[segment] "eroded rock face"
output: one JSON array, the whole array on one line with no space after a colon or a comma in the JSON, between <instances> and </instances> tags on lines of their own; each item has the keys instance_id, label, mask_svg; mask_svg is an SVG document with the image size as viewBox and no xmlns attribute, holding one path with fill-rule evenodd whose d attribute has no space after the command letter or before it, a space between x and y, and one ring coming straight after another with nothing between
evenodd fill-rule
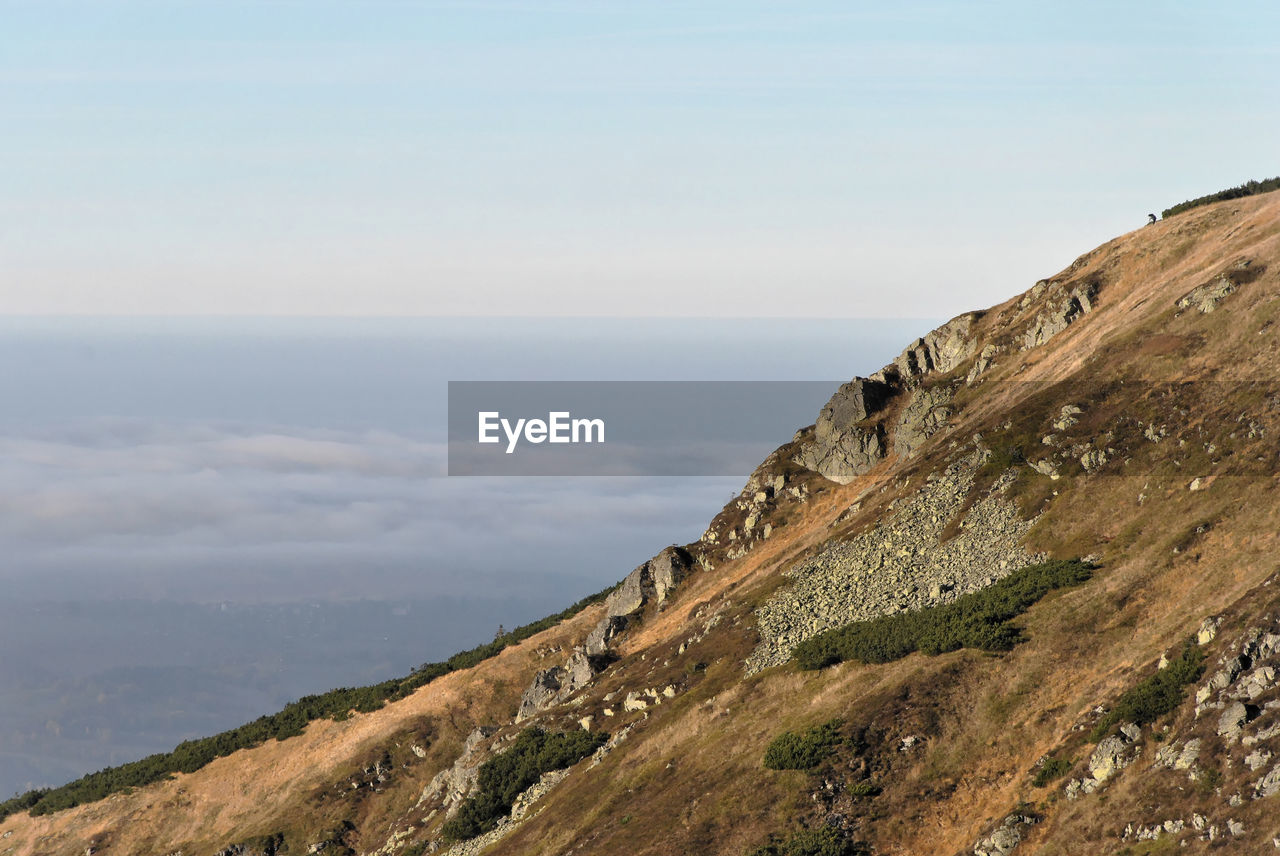
<instances>
[{"instance_id":1,"label":"eroded rock face","mask_svg":"<svg viewBox=\"0 0 1280 856\"><path fill-rule=\"evenodd\" d=\"M1043 345L1093 309L1098 289L1096 284L1081 284L1068 289L1063 283L1038 283L1037 288L1043 287L1040 293L1046 296L1047 307L1031 322L1023 337L1023 351Z\"/></svg>"},{"instance_id":2,"label":"eroded rock face","mask_svg":"<svg viewBox=\"0 0 1280 856\"><path fill-rule=\"evenodd\" d=\"M1228 705L1220 716L1217 727L1217 734L1231 740L1235 740L1239 738L1246 723L1256 716L1256 709L1241 702L1237 701Z\"/></svg>"},{"instance_id":3,"label":"eroded rock face","mask_svg":"<svg viewBox=\"0 0 1280 856\"><path fill-rule=\"evenodd\" d=\"M585 652L590 656L603 656L608 650L612 641L626 628L628 622L625 617L617 616L606 616L593 629L585 641Z\"/></svg>"},{"instance_id":4,"label":"eroded rock face","mask_svg":"<svg viewBox=\"0 0 1280 856\"><path fill-rule=\"evenodd\" d=\"M822 409L815 423L813 440L803 448L796 460L801 465L839 483L845 483L874 467L885 454L884 431L882 426L860 424L879 411L892 394L892 388L884 382L862 378L855 378L840 387Z\"/></svg>"},{"instance_id":5,"label":"eroded rock face","mask_svg":"<svg viewBox=\"0 0 1280 856\"><path fill-rule=\"evenodd\" d=\"M886 449L883 425L851 426L842 431L826 430L819 435L815 428L815 441L806 446L796 459L797 463L839 484L846 484L875 467L885 456Z\"/></svg>"},{"instance_id":6,"label":"eroded rock face","mask_svg":"<svg viewBox=\"0 0 1280 856\"><path fill-rule=\"evenodd\" d=\"M523 693L516 718L517 723L525 720L554 703L559 696L568 673L564 667L555 666L539 671L536 675L532 683Z\"/></svg>"},{"instance_id":7,"label":"eroded rock face","mask_svg":"<svg viewBox=\"0 0 1280 856\"><path fill-rule=\"evenodd\" d=\"M893 437L893 446L895 454L902 457L910 457L923 445L925 441L945 425L952 414L951 402L953 397L950 389L944 386L917 390L901 415Z\"/></svg>"},{"instance_id":8,"label":"eroded rock face","mask_svg":"<svg viewBox=\"0 0 1280 856\"><path fill-rule=\"evenodd\" d=\"M1200 755L1202 741L1198 738L1194 738L1187 741L1184 745L1172 744L1163 747L1157 751L1156 760L1156 765L1176 770L1189 770L1193 768Z\"/></svg>"},{"instance_id":9,"label":"eroded rock face","mask_svg":"<svg viewBox=\"0 0 1280 856\"><path fill-rule=\"evenodd\" d=\"M983 313L974 312L960 315L914 342L897 357L893 363L872 376L873 380L883 381L894 385L907 383L933 372L944 373L951 371L975 352L977 344L972 335L972 327Z\"/></svg>"},{"instance_id":10,"label":"eroded rock face","mask_svg":"<svg viewBox=\"0 0 1280 856\"><path fill-rule=\"evenodd\" d=\"M814 425L812 440L804 445L795 459L796 463L837 483L846 484L875 467L888 454L890 441L886 425L874 419L894 396L907 391L919 390L894 428L893 449L897 455L910 455L949 417L950 392L940 389L921 390L921 379L930 374L950 372L975 353L977 346L972 327L982 313L968 313L952 320L912 343L894 362L868 378L855 378L841 387L822 409Z\"/></svg>"},{"instance_id":11,"label":"eroded rock face","mask_svg":"<svg viewBox=\"0 0 1280 856\"><path fill-rule=\"evenodd\" d=\"M624 618L635 615L651 602L659 604L664 602L668 594L691 570L693 561L689 553L681 547L672 546L664 549L656 556L634 569L623 581L619 588L606 599L606 613L609 618Z\"/></svg>"}]
</instances>

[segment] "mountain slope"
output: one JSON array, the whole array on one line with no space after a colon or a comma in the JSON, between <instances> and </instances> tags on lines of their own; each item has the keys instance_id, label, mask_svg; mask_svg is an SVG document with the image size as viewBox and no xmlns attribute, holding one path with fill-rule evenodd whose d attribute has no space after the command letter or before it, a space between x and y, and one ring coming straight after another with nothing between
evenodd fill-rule
<instances>
[{"instance_id":1,"label":"mountain slope","mask_svg":"<svg viewBox=\"0 0 1280 856\"><path fill-rule=\"evenodd\" d=\"M237 752L191 774L44 817L12 816L0 825L0 853L412 853L446 849L440 826L474 791L474 770L528 726L609 732L606 747L533 789L523 820L449 852L529 853L747 853L778 836L777 853L803 828L882 854L1009 853L1040 853L1200 851L1265 852L1280 829L1275 817L1280 710L1280 642L1277 540L1280 518L1276 460L1280 427L1280 195L1268 194L1204 206L1113 240L1000 307L963 316L915 342L886 370L842 387L812 425L764 462L697 544L663 553L636 571L613 597L471 669L445 676L376 712L311 723L302 736ZM853 621L957 605L1043 560L1086 558L1098 563L1089 580L1047 593L1015 618L1019 644L801 670L788 658L795 644ZM840 740L812 770L769 770L762 762L771 740L836 720Z\"/></svg>"}]
</instances>

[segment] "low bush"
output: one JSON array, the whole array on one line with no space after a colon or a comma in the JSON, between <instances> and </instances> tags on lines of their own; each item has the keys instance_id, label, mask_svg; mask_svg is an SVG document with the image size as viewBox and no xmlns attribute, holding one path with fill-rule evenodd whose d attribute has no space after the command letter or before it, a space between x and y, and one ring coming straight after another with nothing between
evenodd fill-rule
<instances>
[{"instance_id":1,"label":"low bush","mask_svg":"<svg viewBox=\"0 0 1280 856\"><path fill-rule=\"evenodd\" d=\"M1021 630L1009 623L1052 590L1081 584L1091 577L1095 565L1078 559L1051 561L1027 567L984 589L964 596L949 604L852 623L820 634L798 645L792 657L802 669L817 669L850 660L871 664L891 662L917 651L932 655L968 647L991 651L1008 650L1022 639Z\"/></svg>"},{"instance_id":2,"label":"low bush","mask_svg":"<svg viewBox=\"0 0 1280 856\"><path fill-rule=\"evenodd\" d=\"M473 838L491 830L509 813L516 798L539 780L543 774L568 767L595 751L607 738L607 734L582 731L567 733L549 733L537 727L524 730L509 749L485 762L478 771L477 792L463 803L455 817L443 825L442 832L448 840L457 841Z\"/></svg>"},{"instance_id":3,"label":"low bush","mask_svg":"<svg viewBox=\"0 0 1280 856\"><path fill-rule=\"evenodd\" d=\"M1060 758L1047 758L1037 771L1032 783L1034 787L1041 788L1060 778L1070 771L1073 765L1071 760Z\"/></svg>"},{"instance_id":4,"label":"low bush","mask_svg":"<svg viewBox=\"0 0 1280 856\"><path fill-rule=\"evenodd\" d=\"M843 740L839 732L844 721L835 719L802 733L785 732L777 737L768 745L764 754L763 763L766 768L776 770L808 770L816 766L832 754L834 750Z\"/></svg>"},{"instance_id":5,"label":"low bush","mask_svg":"<svg viewBox=\"0 0 1280 856\"><path fill-rule=\"evenodd\" d=\"M1100 720L1089 735L1093 742L1100 741L1119 725L1131 722L1141 726L1149 724L1177 707L1185 698L1185 687L1198 679L1204 671L1204 655L1194 639L1188 639L1179 656L1122 695L1113 709Z\"/></svg>"},{"instance_id":6,"label":"low bush","mask_svg":"<svg viewBox=\"0 0 1280 856\"><path fill-rule=\"evenodd\" d=\"M841 831L833 827L825 826L820 828L802 830L792 834L789 838L771 843L752 851L751 856L867 856L870 852L866 845L852 841Z\"/></svg>"}]
</instances>

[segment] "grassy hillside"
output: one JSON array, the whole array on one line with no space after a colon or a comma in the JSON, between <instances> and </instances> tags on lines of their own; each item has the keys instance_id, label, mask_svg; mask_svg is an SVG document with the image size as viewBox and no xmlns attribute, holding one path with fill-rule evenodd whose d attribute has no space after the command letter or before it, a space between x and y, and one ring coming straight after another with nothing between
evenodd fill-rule
<instances>
[{"instance_id":1,"label":"grassy hillside","mask_svg":"<svg viewBox=\"0 0 1280 856\"><path fill-rule=\"evenodd\" d=\"M912 458L892 457L843 486L799 473L791 460L764 467L720 517L724 537L698 546L704 562L663 604L638 615L614 649L616 660L579 690L521 724L513 720L521 694L538 671L561 665L603 615L595 606L365 713L313 719L300 736L235 751L194 771L40 817L17 812L0 825L0 852L15 854L147 853L210 856L231 845L396 855L445 846L445 827L479 791L466 787L467 770L518 770L490 789L502 804L543 769L526 728L578 736L573 758L609 735L596 758L580 761L537 798L522 821L497 828L486 813L472 853L517 854L967 854L993 835L1029 854L1271 852L1280 827L1268 781L1280 735L1280 652L1260 647L1280 631L1280 488L1276 438L1280 436L1280 196L1263 194L1213 202L1115 239L973 322L967 355L925 383L955 389L946 423ZM1018 566L968 569L989 581L972 600L940 595L940 612L902 612L915 581L897 575L912 557L891 554L882 565L849 564L847 577L884 579L885 620L826 638L808 670L789 662L748 676L743 664L760 643L756 608L796 590L791 573L828 547L889 525L957 458L987 450L986 464L953 519L932 521L942 540L962 543L993 489L1028 522L1025 551L1054 563L1019 577Z\"/></svg>"}]
</instances>

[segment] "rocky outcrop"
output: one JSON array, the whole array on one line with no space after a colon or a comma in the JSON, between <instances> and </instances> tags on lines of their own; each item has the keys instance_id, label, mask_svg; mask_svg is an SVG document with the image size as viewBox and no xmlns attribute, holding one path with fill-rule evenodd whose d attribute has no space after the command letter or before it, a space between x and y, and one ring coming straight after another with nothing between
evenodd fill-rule
<instances>
[{"instance_id":1,"label":"rocky outcrop","mask_svg":"<svg viewBox=\"0 0 1280 856\"><path fill-rule=\"evenodd\" d=\"M748 672L787 662L795 646L825 630L855 621L951 601L1044 558L1027 552L1020 542L1035 522L1021 519L1015 506L1000 493L1012 477L1010 473L969 509L956 536L944 541L941 537L950 521L961 512L983 456L976 453L950 466L872 529L848 540L831 543L814 557L786 571L793 583L769 599L757 612L757 626L762 641L748 661Z\"/></svg>"},{"instance_id":2,"label":"rocky outcrop","mask_svg":"<svg viewBox=\"0 0 1280 856\"><path fill-rule=\"evenodd\" d=\"M1200 738L1194 738L1181 745L1175 743L1164 746L1157 750L1156 759L1156 766L1177 770L1189 770L1193 769L1198 759L1201 750L1202 742Z\"/></svg>"},{"instance_id":3,"label":"rocky outcrop","mask_svg":"<svg viewBox=\"0 0 1280 856\"><path fill-rule=\"evenodd\" d=\"M1033 320L1023 335L1022 348L1028 350L1041 346L1066 329L1078 319L1093 309L1098 290L1097 283L1086 283L1068 287L1061 283L1041 281L1027 294L1032 302L1043 298L1047 306Z\"/></svg>"},{"instance_id":4,"label":"rocky outcrop","mask_svg":"<svg viewBox=\"0 0 1280 856\"><path fill-rule=\"evenodd\" d=\"M693 570L694 560L690 553L682 547L670 546L632 571L606 600L606 615L589 634L585 647L585 654L592 657L601 656L607 652L610 642L632 622L650 603L662 605L672 590Z\"/></svg>"},{"instance_id":5,"label":"rocky outcrop","mask_svg":"<svg viewBox=\"0 0 1280 856\"><path fill-rule=\"evenodd\" d=\"M862 424L881 409L892 394L892 388L884 382L862 378L855 378L840 387L822 409L814 425L813 440L804 446L796 459L796 463L839 483L846 483L874 467L885 456L884 426L877 424Z\"/></svg>"},{"instance_id":6,"label":"rocky outcrop","mask_svg":"<svg viewBox=\"0 0 1280 856\"><path fill-rule=\"evenodd\" d=\"M882 425L836 427L828 425L821 428L815 427L815 440L805 447L796 459L797 463L839 484L846 484L875 467L886 456L885 431Z\"/></svg>"},{"instance_id":7,"label":"rocky outcrop","mask_svg":"<svg viewBox=\"0 0 1280 856\"><path fill-rule=\"evenodd\" d=\"M600 658L588 654L584 648L574 650L564 666L555 666L539 671L531 684L523 693L516 717L516 723L521 722L554 705L565 701L576 692L589 684L605 665Z\"/></svg>"},{"instance_id":8,"label":"rocky outcrop","mask_svg":"<svg viewBox=\"0 0 1280 856\"><path fill-rule=\"evenodd\" d=\"M1235 740L1239 738L1246 723L1252 718L1250 708L1240 701L1229 704L1220 716L1217 727L1217 735L1230 740ZM1252 714L1256 717L1256 711Z\"/></svg>"},{"instance_id":9,"label":"rocky outcrop","mask_svg":"<svg viewBox=\"0 0 1280 856\"><path fill-rule=\"evenodd\" d=\"M494 726L480 726L473 730L464 743L462 751L452 766L438 773L428 784L418 800L418 806L437 798L441 799L443 806L451 815L466 797L476 788L479 768L482 760L484 742L499 730Z\"/></svg>"},{"instance_id":10,"label":"rocky outcrop","mask_svg":"<svg viewBox=\"0 0 1280 856\"><path fill-rule=\"evenodd\" d=\"M977 341L973 334L973 326L983 315L979 312L971 312L958 316L912 343L888 366L870 377L874 381L880 381L894 386L907 385L931 373L946 373L955 369L977 350Z\"/></svg>"},{"instance_id":11,"label":"rocky outcrop","mask_svg":"<svg viewBox=\"0 0 1280 856\"><path fill-rule=\"evenodd\" d=\"M1140 735L1140 730L1136 725L1126 724L1121 727L1118 734L1107 737L1100 741L1089 759L1088 768L1093 779L1100 783L1108 780L1133 761L1137 754L1136 743Z\"/></svg>"},{"instance_id":12,"label":"rocky outcrop","mask_svg":"<svg viewBox=\"0 0 1280 856\"><path fill-rule=\"evenodd\" d=\"M531 685L523 693L516 717L516 722L520 722L553 705L560 698L568 670L560 665L538 671Z\"/></svg>"},{"instance_id":13,"label":"rocky outcrop","mask_svg":"<svg viewBox=\"0 0 1280 856\"><path fill-rule=\"evenodd\" d=\"M1181 309L1193 308L1204 314L1212 313L1224 299L1234 293L1237 287L1225 274L1214 281L1198 287L1187 293L1176 302L1176 306Z\"/></svg>"},{"instance_id":14,"label":"rocky outcrop","mask_svg":"<svg viewBox=\"0 0 1280 856\"><path fill-rule=\"evenodd\" d=\"M1014 813L1006 817L1000 826L988 836L977 843L973 849L974 856L1007 856L1013 852L1022 840L1027 829L1039 820L1035 815Z\"/></svg>"},{"instance_id":15,"label":"rocky outcrop","mask_svg":"<svg viewBox=\"0 0 1280 856\"><path fill-rule=\"evenodd\" d=\"M214 856L274 856L287 852L288 848L281 833L277 833L251 841L231 845L217 852Z\"/></svg>"},{"instance_id":16,"label":"rocky outcrop","mask_svg":"<svg viewBox=\"0 0 1280 856\"><path fill-rule=\"evenodd\" d=\"M1073 800L1085 795L1094 793L1103 783L1112 778L1135 761L1141 753L1141 748L1138 743L1142 730L1132 722L1121 726L1118 732L1105 738L1098 743L1088 761L1089 776L1082 779L1073 779L1066 785L1064 792L1066 797ZM1161 763L1158 756L1157 764Z\"/></svg>"},{"instance_id":17,"label":"rocky outcrop","mask_svg":"<svg viewBox=\"0 0 1280 856\"><path fill-rule=\"evenodd\" d=\"M856 378L841 386L818 414L811 440L802 446L794 462L837 483L846 484L875 467L890 450L889 430L879 416L892 398L905 392L916 391L893 429L892 448L896 455L912 455L922 443L950 417L950 392L944 388L923 389L920 382L929 375L949 373L974 354L978 344L972 328L982 313L970 313L957 317L914 342L890 364L868 378Z\"/></svg>"},{"instance_id":18,"label":"rocky outcrop","mask_svg":"<svg viewBox=\"0 0 1280 856\"><path fill-rule=\"evenodd\" d=\"M576 692L589 684L606 666L612 642L651 605L661 606L696 565L693 556L684 547L670 546L633 570L606 599L604 616L590 632L583 646L574 650L564 665L558 665L539 671L522 696L516 719L521 722L557 704L565 702Z\"/></svg>"}]
</instances>

